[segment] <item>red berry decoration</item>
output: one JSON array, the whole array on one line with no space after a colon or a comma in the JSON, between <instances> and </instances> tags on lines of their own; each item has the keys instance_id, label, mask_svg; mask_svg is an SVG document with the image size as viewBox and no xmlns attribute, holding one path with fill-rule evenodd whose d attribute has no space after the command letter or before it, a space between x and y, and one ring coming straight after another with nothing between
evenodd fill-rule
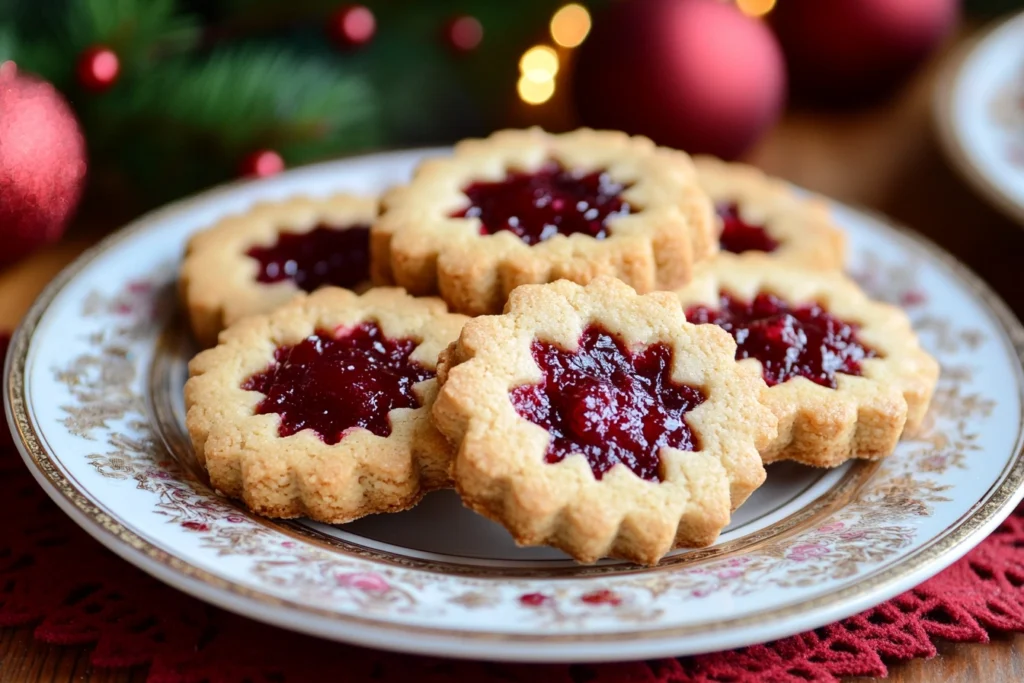
<instances>
[{"instance_id":1,"label":"red berry decoration","mask_svg":"<svg viewBox=\"0 0 1024 683\"><path fill-rule=\"evenodd\" d=\"M332 39L340 48L354 48L368 44L375 35L376 27L375 17L370 9L362 5L345 5L332 15L329 25L329 32Z\"/></svg>"},{"instance_id":2,"label":"red berry decoration","mask_svg":"<svg viewBox=\"0 0 1024 683\"><path fill-rule=\"evenodd\" d=\"M959 13L958 0L786 0L779 3L769 17L786 55L794 94L806 100L830 104L849 104L870 103L890 93L904 81L955 27Z\"/></svg>"},{"instance_id":3,"label":"red berry decoration","mask_svg":"<svg viewBox=\"0 0 1024 683\"><path fill-rule=\"evenodd\" d=\"M270 150L258 150L245 157L240 166L240 175L248 177L265 177L273 175L280 172L286 167L283 159L276 151Z\"/></svg>"},{"instance_id":4,"label":"red berry decoration","mask_svg":"<svg viewBox=\"0 0 1024 683\"><path fill-rule=\"evenodd\" d=\"M734 4L711 0L646 0L642 2L613 2L596 17L590 34L580 48L573 80L574 98L582 123L596 128L615 129L645 135L662 144L695 153L710 153L731 159L743 153L769 129L781 112L786 92L786 75L782 52L773 34L763 22L743 15ZM833 0L812 0L827 5Z\"/></svg>"},{"instance_id":5,"label":"red berry decoration","mask_svg":"<svg viewBox=\"0 0 1024 683\"><path fill-rule=\"evenodd\" d=\"M5 62L0 67L0 155L0 257L0 266L13 262L41 246L55 242L60 238L81 196L87 168L85 141L70 106L52 85L37 78L20 73L13 62Z\"/></svg>"},{"instance_id":6,"label":"red berry decoration","mask_svg":"<svg viewBox=\"0 0 1024 683\"><path fill-rule=\"evenodd\" d=\"M532 607L538 607L546 605L552 601L550 597L542 593L538 593L534 593L522 594L519 598L520 603L525 606Z\"/></svg>"},{"instance_id":7,"label":"red berry decoration","mask_svg":"<svg viewBox=\"0 0 1024 683\"><path fill-rule=\"evenodd\" d=\"M444 31L444 38L450 49L459 54L465 54L473 51L481 44L483 37L483 27L476 18L468 15L460 15L450 20L446 25Z\"/></svg>"},{"instance_id":8,"label":"red berry decoration","mask_svg":"<svg viewBox=\"0 0 1024 683\"><path fill-rule=\"evenodd\" d=\"M103 46L94 46L87 49L80 55L77 67L78 83L84 88L93 92L103 92L112 87L117 81L120 71L120 63L117 54L110 48Z\"/></svg>"},{"instance_id":9,"label":"red berry decoration","mask_svg":"<svg viewBox=\"0 0 1024 683\"><path fill-rule=\"evenodd\" d=\"M621 604L622 598L614 592L606 589L601 589L583 595L579 598L584 603L592 605L606 605L617 606Z\"/></svg>"}]
</instances>

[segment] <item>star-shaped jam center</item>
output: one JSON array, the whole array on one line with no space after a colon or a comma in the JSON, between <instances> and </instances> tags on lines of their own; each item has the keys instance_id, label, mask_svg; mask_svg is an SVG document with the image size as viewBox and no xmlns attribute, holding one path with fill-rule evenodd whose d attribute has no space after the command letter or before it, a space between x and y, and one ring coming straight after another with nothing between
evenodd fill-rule
<instances>
[{"instance_id":1,"label":"star-shaped jam center","mask_svg":"<svg viewBox=\"0 0 1024 683\"><path fill-rule=\"evenodd\" d=\"M687 451L700 450L699 441L686 422L685 414L706 400L702 390L671 380L672 350L667 344L653 344L635 352L630 351L622 340L598 326L590 326L582 333L577 350L567 351L553 344L537 340L531 346L532 355L544 378L539 384L523 385L509 391L510 398L518 414L549 431L550 439L545 458L548 463L558 463L571 454L583 454L597 479L620 463L643 479L660 482L661 450L665 446Z\"/></svg>"},{"instance_id":2,"label":"star-shaped jam center","mask_svg":"<svg viewBox=\"0 0 1024 683\"><path fill-rule=\"evenodd\" d=\"M608 236L607 225L608 218L629 214L634 209L620 195L629 185L613 181L605 170L584 173L568 170L556 162L550 162L536 172L509 171L504 179L496 182L475 182L462 189L470 203L468 207L454 213L452 217L480 218L482 234L493 234L502 230L512 232L530 246L559 235L584 234L601 240Z\"/></svg>"},{"instance_id":3,"label":"star-shaped jam center","mask_svg":"<svg viewBox=\"0 0 1024 683\"><path fill-rule=\"evenodd\" d=\"M815 303L793 306L773 294L760 293L751 301L745 301L722 291L717 309L704 306L691 307L686 313L688 321L699 324L710 323L720 326L733 336L737 344L736 359L755 358L762 363L764 381L771 387L796 377L804 377L820 385L836 388L836 374L861 375L861 361L880 356L857 338L857 326L834 317L822 305Z\"/></svg>"},{"instance_id":4,"label":"star-shaped jam center","mask_svg":"<svg viewBox=\"0 0 1024 683\"><path fill-rule=\"evenodd\" d=\"M319 225L310 231L305 233L281 232L274 244L266 247L252 247L246 254L260 263L256 278L258 282L269 283L290 280L298 287L308 293L326 285L353 288L369 279L369 225L355 225L341 228L327 225Z\"/></svg>"},{"instance_id":5,"label":"star-shaped jam center","mask_svg":"<svg viewBox=\"0 0 1024 683\"><path fill-rule=\"evenodd\" d=\"M724 251L735 253L741 253L751 251L772 252L779 247L779 243L770 236L763 225L752 224L743 220L739 212L739 207L735 202L716 205L717 214L722 223L722 231L720 237L720 248Z\"/></svg>"},{"instance_id":6,"label":"star-shaped jam center","mask_svg":"<svg viewBox=\"0 0 1024 683\"><path fill-rule=\"evenodd\" d=\"M242 385L242 389L261 392L266 397L256 406L256 414L276 414L280 415L279 436L286 437L305 429L312 429L326 444L336 444L353 428L363 428L379 436L390 436L392 429L388 412L398 408L417 408L421 405L413 390L414 384L434 377L435 373L408 359L419 343L413 339L388 339L375 322L366 322L337 334L319 331L294 345L278 347L268 368L248 378Z\"/></svg>"}]
</instances>

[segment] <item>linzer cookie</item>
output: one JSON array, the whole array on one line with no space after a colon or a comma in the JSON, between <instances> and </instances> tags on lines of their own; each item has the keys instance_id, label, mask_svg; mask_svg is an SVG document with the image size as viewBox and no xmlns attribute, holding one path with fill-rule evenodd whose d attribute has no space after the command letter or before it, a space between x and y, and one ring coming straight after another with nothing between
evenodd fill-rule
<instances>
[{"instance_id":1,"label":"linzer cookie","mask_svg":"<svg viewBox=\"0 0 1024 683\"><path fill-rule=\"evenodd\" d=\"M376 199L342 194L322 199L299 197L284 201L258 204L246 213L229 216L190 240L181 270L180 287L195 337L205 346L212 346L223 328L248 315L269 312L301 292L311 292L322 286L337 286L360 291L369 287L369 227L378 212Z\"/></svg>"},{"instance_id":2,"label":"linzer cookie","mask_svg":"<svg viewBox=\"0 0 1024 683\"><path fill-rule=\"evenodd\" d=\"M222 332L218 346L194 357L185 389L187 425L198 459L206 467L213 485L226 495L242 499L254 512L273 517L305 516L328 523L341 523L374 513L411 508L427 491L449 485L450 448L429 418L436 393L435 371L438 353L457 337L465 318L448 312L440 299L413 299L397 288L374 289L361 296L340 288L323 288L310 295L302 295L270 314L247 318Z\"/></svg>"},{"instance_id":3,"label":"linzer cookie","mask_svg":"<svg viewBox=\"0 0 1024 683\"><path fill-rule=\"evenodd\" d=\"M567 281L516 288L504 314L472 319L438 362L441 387L433 412L436 424L457 449L452 473L456 487L468 507L504 525L521 545L552 544L587 564L607 555L653 565L673 547L710 545L729 521L731 513L766 477L758 452L776 436L776 417L758 401L765 387L757 368L735 362L735 341L719 327L687 324L679 299L669 292L640 295L616 279L601 276L585 287Z\"/></svg>"},{"instance_id":4,"label":"linzer cookie","mask_svg":"<svg viewBox=\"0 0 1024 683\"><path fill-rule=\"evenodd\" d=\"M389 191L382 200L382 213L372 229L374 279L382 283L396 283L416 295L440 294L454 310L474 315L500 312L510 292L519 285L566 279L585 284L598 275L613 275L642 292L678 287L690 279L693 266L717 251L716 230L710 201L698 186L693 166L687 154L657 147L646 138L582 129L558 136L532 129L501 131L486 139L459 142L451 156L423 161L409 184Z\"/></svg>"},{"instance_id":5,"label":"linzer cookie","mask_svg":"<svg viewBox=\"0 0 1024 683\"><path fill-rule=\"evenodd\" d=\"M804 270L765 261L754 263L723 260L707 266L696 280L678 293L691 323L712 323L729 332L737 341L736 358L759 371L769 387L763 398L779 419L778 437L763 453L765 462L792 460L815 466L834 467L851 458L877 459L890 455L903 432L913 432L921 426L940 372L936 361L922 350L906 315L895 306L871 301L854 282L839 273Z\"/></svg>"},{"instance_id":6,"label":"linzer cookie","mask_svg":"<svg viewBox=\"0 0 1024 683\"><path fill-rule=\"evenodd\" d=\"M728 163L712 157L694 157L698 180L715 205L719 227L720 260L740 258L745 260L766 258L792 265L827 270L837 270L843 268L845 253L845 237L832 220L827 203L818 198L800 196L783 181L768 176L756 168L741 163Z\"/></svg>"}]
</instances>

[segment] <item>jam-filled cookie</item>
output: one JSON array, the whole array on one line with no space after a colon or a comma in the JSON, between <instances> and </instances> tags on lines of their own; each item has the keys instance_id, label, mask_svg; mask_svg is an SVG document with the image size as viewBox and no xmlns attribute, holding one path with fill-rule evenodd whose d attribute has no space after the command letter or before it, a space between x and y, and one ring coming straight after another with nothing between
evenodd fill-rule
<instances>
[{"instance_id":1,"label":"jam-filled cookie","mask_svg":"<svg viewBox=\"0 0 1024 683\"><path fill-rule=\"evenodd\" d=\"M736 363L733 338L716 327L688 325L678 298L665 291L642 295L612 277L598 277L585 287L566 281L520 287L513 292L503 315L473 318L438 361L441 388L432 413L438 427L457 448L452 472L455 485L467 506L505 526L520 545L552 544L586 564L608 555L652 565L673 547L710 545L737 507L765 480L759 451L776 436L776 418L758 399L765 386L756 369Z\"/></svg>"},{"instance_id":2,"label":"jam-filled cookie","mask_svg":"<svg viewBox=\"0 0 1024 683\"><path fill-rule=\"evenodd\" d=\"M818 197L800 197L785 182L767 175L752 166L739 163L728 163L714 157L700 156L694 158L699 183L714 203L719 224L719 258L723 260L768 258L792 265L827 270L837 270L843 268L845 253L845 236L832 220L827 203Z\"/></svg>"},{"instance_id":3,"label":"jam-filled cookie","mask_svg":"<svg viewBox=\"0 0 1024 683\"><path fill-rule=\"evenodd\" d=\"M180 289L195 336L203 346L212 346L223 328L248 315L269 312L301 292L311 292L322 286L337 286L360 291L369 287L369 228L377 213L376 198L341 194L321 199L299 197L279 202L259 203L245 213L227 217L190 240L180 274Z\"/></svg>"},{"instance_id":4,"label":"jam-filled cookie","mask_svg":"<svg viewBox=\"0 0 1024 683\"><path fill-rule=\"evenodd\" d=\"M779 418L778 438L763 454L765 462L788 459L815 466L834 467L851 458L878 459L891 454L902 433L919 429L930 402L940 370L936 361L921 348L907 316L897 307L869 300L855 283L840 273L798 269L781 264L720 261L709 265L697 279L678 293L691 323L712 323L728 331L736 339L736 359L759 370L769 387L763 399Z\"/></svg>"},{"instance_id":5,"label":"jam-filled cookie","mask_svg":"<svg viewBox=\"0 0 1024 683\"><path fill-rule=\"evenodd\" d=\"M531 129L501 131L486 139L459 142L451 156L423 162L408 185L391 190L382 200L382 214L372 228L374 281L393 282L418 295L440 294L454 310L474 315L500 312L511 290L520 285L566 279L584 284L600 274L615 276L642 292L677 287L690 280L693 265L716 253L716 229L711 203L699 187L688 155L656 146L650 140L621 133L582 129L558 136Z\"/></svg>"},{"instance_id":6,"label":"jam-filled cookie","mask_svg":"<svg viewBox=\"0 0 1024 683\"><path fill-rule=\"evenodd\" d=\"M450 449L428 415L436 395L436 361L439 353L457 337L465 318L448 312L440 299L415 299L395 288L374 289L361 296L341 288L323 288L310 295L302 295L270 314L246 318L222 332L219 345L196 356L189 365L190 377L186 384L187 426L199 461L204 464L216 489L231 497L240 498L255 512L274 517L305 516L328 523L346 522L368 514L409 509L429 490L449 486Z\"/></svg>"}]
</instances>

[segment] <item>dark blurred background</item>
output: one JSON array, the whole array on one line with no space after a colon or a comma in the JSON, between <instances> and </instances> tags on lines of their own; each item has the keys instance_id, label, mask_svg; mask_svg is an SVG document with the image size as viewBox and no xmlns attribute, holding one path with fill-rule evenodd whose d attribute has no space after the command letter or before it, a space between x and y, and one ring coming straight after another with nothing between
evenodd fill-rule
<instances>
[{"instance_id":1,"label":"dark blurred background","mask_svg":"<svg viewBox=\"0 0 1024 683\"><path fill-rule=\"evenodd\" d=\"M809 140L851 130L881 112L892 118L911 94L943 50L984 22L1024 6L1024 0L534 0L380 0L353 5L330 0L3 0L0 4L0 122L0 264L58 239L84 193L86 207L99 205L111 225L167 201L236 177L267 175L311 161L376 150L447 143L503 127L537 125L559 132L581 125L624 129L688 151L747 159L804 183L794 157L779 165L779 155L835 154L835 148ZM832 157L832 167L815 166L814 188L850 199L848 170L839 189L828 187L828 173L843 174L843 160ZM781 143L799 121L797 143Z\"/></svg>"}]
</instances>

